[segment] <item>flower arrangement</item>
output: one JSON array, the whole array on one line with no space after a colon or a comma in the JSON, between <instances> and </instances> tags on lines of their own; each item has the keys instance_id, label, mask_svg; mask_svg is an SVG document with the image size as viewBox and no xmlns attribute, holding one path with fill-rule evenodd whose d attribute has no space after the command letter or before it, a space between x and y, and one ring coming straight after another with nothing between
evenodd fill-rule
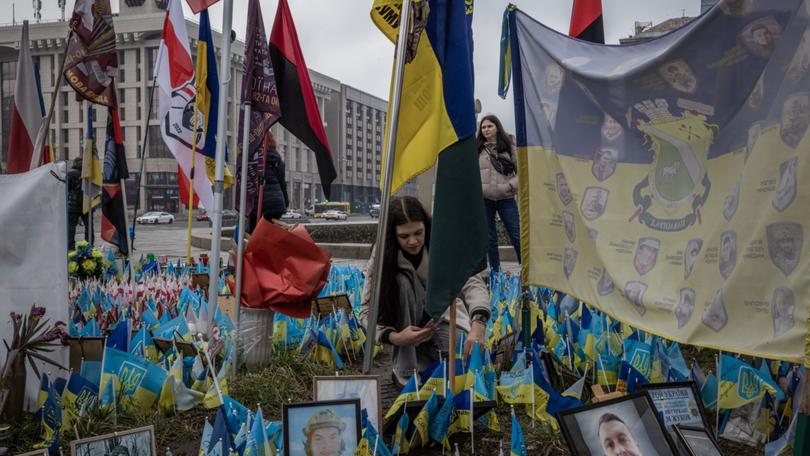
<instances>
[{"instance_id":1,"label":"flower arrangement","mask_svg":"<svg viewBox=\"0 0 810 456\"><path fill-rule=\"evenodd\" d=\"M43 307L39 307L33 304L28 315L24 316L13 312L9 313L13 327L10 344L4 337L3 343L7 351L5 362L0 371L0 386L16 391L17 396L24 396L25 384L24 378L20 383L20 378L25 376L25 362L27 361L36 375L40 376L39 370L33 361L37 360L65 369L60 364L44 354L52 351L58 344L68 345L68 334L65 327L65 323L60 321L50 326L48 319L42 320L47 310ZM17 405L12 407L12 415L18 415L22 408L22 398L18 397L16 401Z\"/></svg>"},{"instance_id":2,"label":"flower arrangement","mask_svg":"<svg viewBox=\"0 0 810 456\"><path fill-rule=\"evenodd\" d=\"M81 241L76 244L76 250L72 251L68 253L68 273L71 278L76 278L82 280L101 277L104 271L104 265L103 256L101 250L95 247L91 247L87 241Z\"/></svg>"}]
</instances>

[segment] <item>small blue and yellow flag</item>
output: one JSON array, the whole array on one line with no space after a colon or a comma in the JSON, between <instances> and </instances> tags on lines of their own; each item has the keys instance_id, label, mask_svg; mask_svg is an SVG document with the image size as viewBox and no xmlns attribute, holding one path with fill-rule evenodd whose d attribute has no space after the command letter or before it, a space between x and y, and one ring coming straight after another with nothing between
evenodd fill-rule
<instances>
[{"instance_id":1,"label":"small blue and yellow flag","mask_svg":"<svg viewBox=\"0 0 810 456\"><path fill-rule=\"evenodd\" d=\"M410 448L409 442L406 436L406 433L410 425L410 417L404 410L398 422L392 444L392 454L404 454L409 452Z\"/></svg>"},{"instance_id":2,"label":"small blue and yellow flag","mask_svg":"<svg viewBox=\"0 0 810 456\"><path fill-rule=\"evenodd\" d=\"M755 401L761 401L766 393L776 396L776 388L770 383L763 379L758 370L738 359L727 355L721 355L721 370L718 403L721 409L734 409Z\"/></svg>"},{"instance_id":3,"label":"small blue and yellow flag","mask_svg":"<svg viewBox=\"0 0 810 456\"><path fill-rule=\"evenodd\" d=\"M410 448L415 448L425 446L430 442L430 436L429 432L431 423L436 415L438 404L436 393L434 391L414 420L414 425L415 431L410 443Z\"/></svg>"},{"instance_id":4,"label":"small blue and yellow flag","mask_svg":"<svg viewBox=\"0 0 810 456\"><path fill-rule=\"evenodd\" d=\"M512 426L510 452L510 456L527 456L527 449L524 435L522 429L513 409L511 414Z\"/></svg>"},{"instance_id":5,"label":"small blue and yellow flag","mask_svg":"<svg viewBox=\"0 0 810 456\"><path fill-rule=\"evenodd\" d=\"M414 374L408 381L401 391L400 393L385 416L385 419L387 419L395 414L406 402L418 400L418 391L416 385L416 374Z\"/></svg>"},{"instance_id":6,"label":"small blue and yellow flag","mask_svg":"<svg viewBox=\"0 0 810 456\"><path fill-rule=\"evenodd\" d=\"M104 354L104 364L101 382L106 385L110 378L114 382L117 399L122 408L130 408L141 411L150 411L155 408L168 374L164 369L144 359L123 351L107 347Z\"/></svg>"}]
</instances>

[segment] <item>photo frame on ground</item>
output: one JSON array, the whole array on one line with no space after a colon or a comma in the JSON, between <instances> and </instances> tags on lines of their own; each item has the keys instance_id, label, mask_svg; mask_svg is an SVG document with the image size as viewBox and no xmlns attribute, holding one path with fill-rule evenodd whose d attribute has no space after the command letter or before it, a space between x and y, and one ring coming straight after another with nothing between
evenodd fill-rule
<instances>
[{"instance_id":1,"label":"photo frame on ground","mask_svg":"<svg viewBox=\"0 0 810 456\"><path fill-rule=\"evenodd\" d=\"M105 340L105 337L69 337L68 341L69 345L69 368L77 372L81 370L81 360L84 359L88 361L101 361L103 357Z\"/></svg>"},{"instance_id":2,"label":"photo frame on ground","mask_svg":"<svg viewBox=\"0 0 810 456\"><path fill-rule=\"evenodd\" d=\"M361 399L350 399L284 404L282 412L284 452L284 456L305 456L309 454L353 454L357 447L361 438Z\"/></svg>"},{"instance_id":3,"label":"photo frame on ground","mask_svg":"<svg viewBox=\"0 0 810 456\"><path fill-rule=\"evenodd\" d=\"M70 442L70 456L92 456L115 455L142 456L157 456L155 441L154 425L149 425L124 431L76 440Z\"/></svg>"},{"instance_id":4,"label":"photo frame on ground","mask_svg":"<svg viewBox=\"0 0 810 456\"><path fill-rule=\"evenodd\" d=\"M711 431L712 427L707 418L699 391L694 381L681 382L659 383L640 385L638 389L648 392L663 421L665 428L669 430L673 440L677 439L671 427L677 424L700 427Z\"/></svg>"},{"instance_id":5,"label":"photo frame on ground","mask_svg":"<svg viewBox=\"0 0 810 456\"><path fill-rule=\"evenodd\" d=\"M313 401L349 399L360 398L361 410L365 409L370 420L376 429L381 429L382 417L380 379L379 375L356 375L352 376L314 376L313 381Z\"/></svg>"},{"instance_id":6,"label":"photo frame on ground","mask_svg":"<svg viewBox=\"0 0 810 456\"><path fill-rule=\"evenodd\" d=\"M312 302L312 314L318 317L329 315L343 308L348 314L352 314L352 308L348 294L338 294L333 296L319 297L315 298Z\"/></svg>"},{"instance_id":7,"label":"photo frame on ground","mask_svg":"<svg viewBox=\"0 0 810 456\"><path fill-rule=\"evenodd\" d=\"M678 437L680 445L686 450L688 455L695 456L722 456L722 453L717 443L707 429L695 426L681 425L675 425L674 428Z\"/></svg>"},{"instance_id":8,"label":"photo frame on ground","mask_svg":"<svg viewBox=\"0 0 810 456\"><path fill-rule=\"evenodd\" d=\"M674 443L665 428L649 395L643 391L630 394L626 396L573 409L558 413L557 418L567 444L574 456L601 456L608 453L607 449L622 449L633 454L656 454L660 456L677 456Z\"/></svg>"}]
</instances>

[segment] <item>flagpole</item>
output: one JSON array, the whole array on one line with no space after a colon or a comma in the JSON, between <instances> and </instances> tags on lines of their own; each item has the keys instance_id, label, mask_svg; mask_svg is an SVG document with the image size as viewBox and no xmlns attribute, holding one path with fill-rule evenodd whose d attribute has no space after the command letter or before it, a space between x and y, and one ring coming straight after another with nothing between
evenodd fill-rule
<instances>
[{"instance_id":1,"label":"flagpole","mask_svg":"<svg viewBox=\"0 0 810 456\"><path fill-rule=\"evenodd\" d=\"M155 89L158 85L156 77L160 68L161 58L159 49L152 82L152 86L149 92L149 98L148 109L144 121L144 132L142 141L140 154L141 160L139 173L137 178L136 191L137 194L136 198L130 235L130 246L132 251L134 251L135 230L137 215L140 206L141 194L141 184L145 169L145 150L148 138L149 128L149 121L153 107L154 93Z\"/></svg>"},{"instance_id":2,"label":"flagpole","mask_svg":"<svg viewBox=\"0 0 810 456\"><path fill-rule=\"evenodd\" d=\"M215 165L215 179L213 188L214 210L211 218L213 230L210 254L209 277L209 288L208 299L209 303L213 303L213 307L209 306L209 315L206 323L210 332L211 325L210 321L215 314L215 310L218 305L218 286L221 240L224 175L225 145L227 140L226 127L228 100L228 90L231 77L230 71L232 22L233 10L233 0L223 0L223 20L220 71L221 76L218 109L218 124Z\"/></svg>"},{"instance_id":3,"label":"flagpole","mask_svg":"<svg viewBox=\"0 0 810 456\"><path fill-rule=\"evenodd\" d=\"M380 212L377 229L376 246L374 253L375 279L373 283L372 299L369 306L369 316L367 322L367 337L364 355L363 373L370 374L373 362L373 352L376 336L376 327L378 315L378 308L381 291L381 282L383 266L383 254L386 242L388 217L388 207L391 185L399 115L408 31L410 23L411 0L403 0L401 10L399 32L396 48L392 96L390 102L390 113L388 119L388 134L386 140L384 158L386 164L380 202Z\"/></svg>"},{"instance_id":4,"label":"flagpole","mask_svg":"<svg viewBox=\"0 0 810 456\"><path fill-rule=\"evenodd\" d=\"M193 113L193 119L192 146L191 150L192 154L191 171L190 169L188 196L188 211L187 234L187 257L189 264L191 261L191 236L192 230L193 208L194 186L195 172L197 149L197 117L198 111L196 101L195 103Z\"/></svg>"},{"instance_id":5,"label":"flagpole","mask_svg":"<svg viewBox=\"0 0 810 456\"><path fill-rule=\"evenodd\" d=\"M236 324L235 345L232 370L233 377L236 378L238 362L237 363L240 332L241 326L241 301L243 272L244 242L247 218L244 213L247 188L248 156L247 150L249 147L249 130L252 105L249 102L244 104L243 108L245 121L243 122L242 143L243 147L241 161L241 174L242 178L240 182L239 197L240 206L238 213L239 220L238 225L237 260L236 265L235 304L234 304Z\"/></svg>"},{"instance_id":6,"label":"flagpole","mask_svg":"<svg viewBox=\"0 0 810 456\"><path fill-rule=\"evenodd\" d=\"M722 366L722 350L719 355L720 356L716 355L717 377L717 395L715 407L716 411L715 428L715 437L719 438L720 405L720 396L722 372L721 370Z\"/></svg>"},{"instance_id":7,"label":"flagpole","mask_svg":"<svg viewBox=\"0 0 810 456\"><path fill-rule=\"evenodd\" d=\"M51 101L48 113L40 126L36 139L32 156L31 164L30 168L38 167L41 160L42 149L47 141L48 135L50 131L49 125L52 118L56 102L61 89L62 83L64 79L63 73L65 68L66 58L68 52L69 42L73 31L70 31L66 40L64 50L62 56L60 68Z\"/></svg>"}]
</instances>

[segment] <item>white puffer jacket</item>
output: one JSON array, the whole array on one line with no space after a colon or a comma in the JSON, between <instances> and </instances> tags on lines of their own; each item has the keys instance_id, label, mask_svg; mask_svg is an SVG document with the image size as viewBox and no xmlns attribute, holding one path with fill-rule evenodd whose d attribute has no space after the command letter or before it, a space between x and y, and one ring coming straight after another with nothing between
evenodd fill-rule
<instances>
[{"instance_id":1,"label":"white puffer jacket","mask_svg":"<svg viewBox=\"0 0 810 456\"><path fill-rule=\"evenodd\" d=\"M496 201L506 199L513 198L517 192L518 188L518 178L516 173L509 176L504 175L496 171L493 166L486 148L486 146L480 148L479 153L479 163L483 194L485 199ZM509 158L517 165L515 154L513 152Z\"/></svg>"}]
</instances>

